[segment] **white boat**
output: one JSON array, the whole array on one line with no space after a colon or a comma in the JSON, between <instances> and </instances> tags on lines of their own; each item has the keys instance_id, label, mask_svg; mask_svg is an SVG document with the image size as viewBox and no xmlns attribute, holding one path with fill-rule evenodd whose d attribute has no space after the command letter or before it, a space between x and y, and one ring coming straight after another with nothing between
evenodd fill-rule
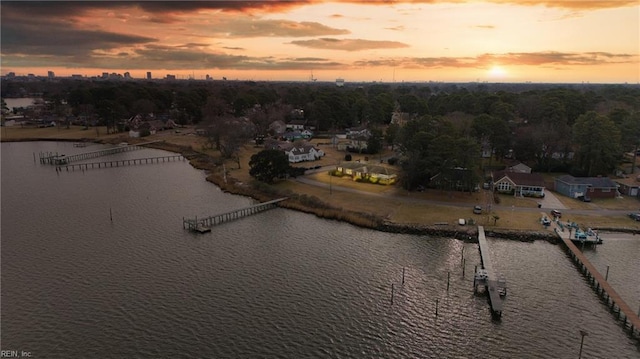
<instances>
[{"instance_id":1,"label":"white boat","mask_svg":"<svg viewBox=\"0 0 640 359\"><path fill-rule=\"evenodd\" d=\"M466 222L464 218L460 218L459 220L458 218L458 224L462 226L463 226L467 223Z\"/></svg>"}]
</instances>

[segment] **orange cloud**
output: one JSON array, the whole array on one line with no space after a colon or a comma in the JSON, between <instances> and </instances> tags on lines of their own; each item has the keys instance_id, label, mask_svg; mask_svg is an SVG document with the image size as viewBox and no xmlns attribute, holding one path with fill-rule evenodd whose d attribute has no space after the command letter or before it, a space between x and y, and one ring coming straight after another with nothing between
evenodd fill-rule
<instances>
[{"instance_id":1,"label":"orange cloud","mask_svg":"<svg viewBox=\"0 0 640 359\"><path fill-rule=\"evenodd\" d=\"M510 66L575 66L598 65L628 63L637 63L639 55L623 54L616 54L605 52L566 53L558 52L532 52L528 53L483 54L473 57L436 57L392 58L356 61L353 65L357 67L381 67L424 68L490 68L496 64Z\"/></svg>"},{"instance_id":2,"label":"orange cloud","mask_svg":"<svg viewBox=\"0 0 640 359\"><path fill-rule=\"evenodd\" d=\"M409 47L409 45L400 42L392 41L381 41L358 39L346 39L324 38L317 39L293 41L289 43L304 47L319 49L350 51L358 51L374 49L391 48L402 48Z\"/></svg>"}]
</instances>

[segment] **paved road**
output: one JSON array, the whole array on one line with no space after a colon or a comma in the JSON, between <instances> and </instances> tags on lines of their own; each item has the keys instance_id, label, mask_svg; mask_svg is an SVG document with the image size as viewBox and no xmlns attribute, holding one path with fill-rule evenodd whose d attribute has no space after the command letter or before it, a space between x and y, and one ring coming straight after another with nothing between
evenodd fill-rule
<instances>
[{"instance_id":1,"label":"paved road","mask_svg":"<svg viewBox=\"0 0 640 359\"><path fill-rule=\"evenodd\" d=\"M473 209L474 204L440 201L416 198L405 195L382 193L375 193L339 186L331 183L331 190L353 193L361 195L385 198L393 198L404 202L429 204L465 208ZM555 201L551 200L547 202L547 206L543 204L543 208L550 208L562 209L563 214L573 214L588 215L599 214L605 216L625 216L631 211L627 210L614 210L598 208L594 209L567 209L562 206L551 206L555 202L561 202L552 194ZM540 212L540 208L502 206L493 204L491 209L508 210L522 212ZM303 177L297 177L294 180L304 184L327 188L329 191L329 184ZM327 166L309 173L327 171L334 166ZM545 198L550 195L547 191Z\"/></svg>"}]
</instances>

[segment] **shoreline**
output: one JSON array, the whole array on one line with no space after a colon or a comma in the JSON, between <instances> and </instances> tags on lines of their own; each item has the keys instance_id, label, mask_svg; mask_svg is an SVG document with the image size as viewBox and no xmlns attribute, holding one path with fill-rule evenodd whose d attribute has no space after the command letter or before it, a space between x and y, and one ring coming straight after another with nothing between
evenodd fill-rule
<instances>
[{"instance_id":1,"label":"shoreline","mask_svg":"<svg viewBox=\"0 0 640 359\"><path fill-rule=\"evenodd\" d=\"M194 150L189 146L180 145L166 141L145 145L146 147L178 153L185 157L193 168L205 171L205 180L214 184L227 193L249 197L261 202L268 201L285 196L290 198L278 204L280 207L314 215L319 218L339 221L363 228L390 233L449 237L477 243L477 227L461 227L454 225L432 225L395 223L373 214L352 211L334 207L314 197L292 192L284 195L276 190L260 190L239 181L231 176L224 177L216 173L221 168L216 163L216 159L211 156ZM502 228L485 228L488 237L525 241L545 240L553 244L559 243L559 237L552 232L544 230L540 231ZM123 141L120 137L90 139L90 138L75 139L63 138L34 138L4 139L0 142L20 142L43 141L72 142L89 142L101 144L117 144ZM601 231L640 234L640 230L614 227L608 228L595 228Z\"/></svg>"}]
</instances>

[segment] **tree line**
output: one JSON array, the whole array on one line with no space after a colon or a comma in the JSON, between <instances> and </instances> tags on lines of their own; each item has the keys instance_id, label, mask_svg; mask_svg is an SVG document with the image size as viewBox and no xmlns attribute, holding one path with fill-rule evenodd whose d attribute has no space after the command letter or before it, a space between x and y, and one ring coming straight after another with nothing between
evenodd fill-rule
<instances>
[{"instance_id":1,"label":"tree line","mask_svg":"<svg viewBox=\"0 0 640 359\"><path fill-rule=\"evenodd\" d=\"M2 97L17 97L40 92L54 114L70 116L82 116L94 118L97 124L112 126L119 120L143 113L164 114L179 124L193 124L211 128L211 144L230 157L239 144L254 136L268 136L269 124L275 120L289 121L299 115L294 115L293 109L303 109L302 119L318 131L330 134L354 127L367 127L375 134L374 140L396 148L402 153L403 183L408 189L423 184L437 174L451 168L479 169L481 152L487 153L496 161L508 156L527 163L538 171L563 171L578 175L592 176L610 174L623 159L625 152L636 152L640 143L640 85L624 85L480 84L415 83L390 84L386 83L350 84L340 88L330 83L292 83L237 81L78 81L71 80L42 81L5 81L1 83ZM405 113L411 118L405 125L391 123L393 111Z\"/></svg>"}]
</instances>

